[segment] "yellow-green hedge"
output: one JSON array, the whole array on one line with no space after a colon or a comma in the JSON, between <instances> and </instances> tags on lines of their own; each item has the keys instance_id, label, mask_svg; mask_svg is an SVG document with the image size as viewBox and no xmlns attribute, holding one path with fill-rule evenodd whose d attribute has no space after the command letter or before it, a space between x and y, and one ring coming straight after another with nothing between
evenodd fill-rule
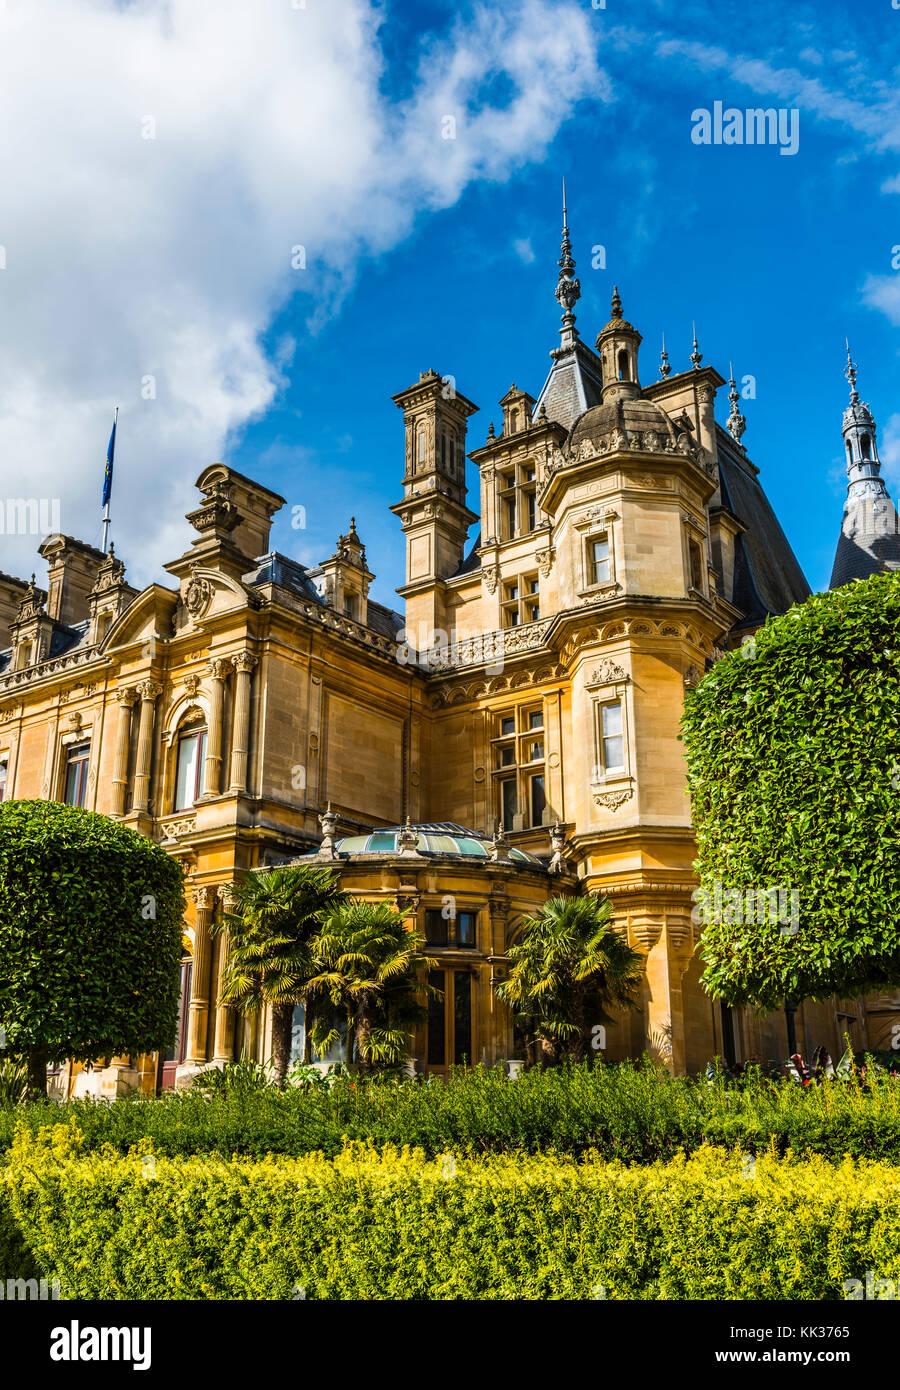
<instances>
[{"instance_id":1,"label":"yellow-green hedge","mask_svg":"<svg viewBox=\"0 0 900 1390\"><path fill-rule=\"evenodd\" d=\"M81 1149L77 1131L59 1125L49 1132L20 1134L0 1175L9 1209L43 1274L60 1278L63 1295L83 1298L536 1299L801 1299L842 1298L845 1278L900 1278L900 1170L880 1163L758 1158L706 1148L687 1160L636 1167L544 1157L428 1160L421 1154L351 1145L337 1158L152 1158Z\"/></svg>"}]
</instances>

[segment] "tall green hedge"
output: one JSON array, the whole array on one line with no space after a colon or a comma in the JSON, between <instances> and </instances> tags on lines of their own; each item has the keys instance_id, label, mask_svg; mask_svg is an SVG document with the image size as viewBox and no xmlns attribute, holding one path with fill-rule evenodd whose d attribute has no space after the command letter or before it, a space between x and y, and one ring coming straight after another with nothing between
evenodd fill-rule
<instances>
[{"instance_id":1,"label":"tall green hedge","mask_svg":"<svg viewBox=\"0 0 900 1390\"><path fill-rule=\"evenodd\" d=\"M337 1158L173 1159L80 1152L77 1132L56 1128L52 1144L24 1132L0 1174L14 1216L45 1278L59 1278L63 1297L94 1299L841 1299L847 1279L900 1277L900 1191L895 1168L868 1162L791 1161L704 1150L693 1158L639 1168L539 1157L428 1160L421 1153L350 1146Z\"/></svg>"},{"instance_id":2,"label":"tall green hedge","mask_svg":"<svg viewBox=\"0 0 900 1390\"><path fill-rule=\"evenodd\" d=\"M705 1143L761 1152L773 1145L776 1153L819 1154L840 1162L845 1154L900 1163L900 1078L872 1073L867 1090L852 1082L832 1082L817 1088L752 1079L739 1088L671 1076L657 1068L627 1065L592 1067L585 1065L529 1073L510 1083L496 1070L457 1071L446 1083L356 1083L340 1080L331 1088L281 1092L236 1088L210 1099L194 1091L168 1093L159 1100L123 1099L111 1102L74 1101L62 1106L33 1105L0 1110L0 1152L9 1148L17 1123L35 1131L76 1124L88 1149L110 1148L122 1155L147 1143L156 1153L172 1157L209 1154L261 1157L270 1152L294 1157L321 1150L331 1158L340 1152L345 1137L382 1146L410 1144L432 1157L450 1149L461 1155L552 1152L579 1157L593 1150L605 1159L641 1164L693 1152Z\"/></svg>"},{"instance_id":3,"label":"tall green hedge","mask_svg":"<svg viewBox=\"0 0 900 1390\"><path fill-rule=\"evenodd\" d=\"M726 1001L775 1008L786 999L843 997L900 984L900 576L892 573L816 596L767 623L743 648L722 658L687 699L683 726L702 887L710 904L717 891L736 895L704 928L702 940L706 988ZM798 892L798 918L759 922L759 908L741 894L772 888Z\"/></svg>"},{"instance_id":4,"label":"tall green hedge","mask_svg":"<svg viewBox=\"0 0 900 1390\"><path fill-rule=\"evenodd\" d=\"M0 1025L5 1031L4 1050L18 1056L44 1052L49 1059L92 1061L117 1053L151 1051L171 1045L176 1024L184 910L183 874L180 866L153 842L105 816L52 802L12 801L0 804Z\"/></svg>"}]
</instances>

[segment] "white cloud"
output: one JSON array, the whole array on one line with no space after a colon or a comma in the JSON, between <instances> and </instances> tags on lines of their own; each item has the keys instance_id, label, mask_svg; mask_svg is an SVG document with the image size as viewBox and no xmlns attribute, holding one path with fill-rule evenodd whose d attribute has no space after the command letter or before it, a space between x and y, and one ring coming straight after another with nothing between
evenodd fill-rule
<instances>
[{"instance_id":1,"label":"white cloud","mask_svg":"<svg viewBox=\"0 0 900 1390\"><path fill-rule=\"evenodd\" d=\"M892 323L900 325L900 271L892 276L868 276L863 286L862 295L865 304L884 313Z\"/></svg>"},{"instance_id":2,"label":"white cloud","mask_svg":"<svg viewBox=\"0 0 900 1390\"><path fill-rule=\"evenodd\" d=\"M534 262L536 258L535 253L530 238L520 238L513 241L513 248L517 256L526 264L530 264Z\"/></svg>"},{"instance_id":3,"label":"white cloud","mask_svg":"<svg viewBox=\"0 0 900 1390\"><path fill-rule=\"evenodd\" d=\"M114 496L114 532L133 579L144 581L188 542L181 514L193 504L192 478L221 452L224 439L270 406L290 365L293 344L286 338L267 356L260 339L276 310L295 289L309 290L309 323L313 332L340 305L361 258L397 245L421 213L452 204L472 179L500 180L542 154L576 103L587 95L609 100L611 88L594 55L597 31L577 0L526 0L512 8L482 7L424 50L413 91L399 107L385 95L376 0L310 0L302 11L285 0L139 0L8 0L0 9L0 178L7 193L0 215L6 269L0 271L0 436L6 495L61 497L63 530L96 541L104 455L113 405L122 405ZM0 569L30 573L36 538L5 538ZM307 269L291 269L292 247L303 246ZM455 117L455 140L442 139L442 120ZM155 377L155 399L142 399L142 380ZM506 88L493 100L489 81L499 76Z\"/></svg>"}]
</instances>

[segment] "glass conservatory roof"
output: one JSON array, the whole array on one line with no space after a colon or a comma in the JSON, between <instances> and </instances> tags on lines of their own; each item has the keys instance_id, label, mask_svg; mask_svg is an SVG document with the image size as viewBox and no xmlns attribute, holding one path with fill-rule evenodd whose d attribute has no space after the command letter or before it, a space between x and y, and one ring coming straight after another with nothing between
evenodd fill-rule
<instances>
[{"instance_id":1,"label":"glass conservatory roof","mask_svg":"<svg viewBox=\"0 0 900 1390\"><path fill-rule=\"evenodd\" d=\"M432 855L453 855L489 859L493 849L492 840L454 823L423 823L410 826L417 835L417 848L420 853ZM347 837L335 841L335 851L341 854L374 854L381 853L394 855L399 852L398 838L403 826L379 828L367 834ZM512 847L509 852L511 860L524 862L543 868L545 863L534 855Z\"/></svg>"}]
</instances>

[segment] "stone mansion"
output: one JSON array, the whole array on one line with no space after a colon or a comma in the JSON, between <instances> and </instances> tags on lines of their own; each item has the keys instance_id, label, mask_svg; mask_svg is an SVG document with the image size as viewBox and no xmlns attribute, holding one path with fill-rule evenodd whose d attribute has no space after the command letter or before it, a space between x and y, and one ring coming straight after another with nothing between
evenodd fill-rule
<instances>
[{"instance_id":1,"label":"stone mansion","mask_svg":"<svg viewBox=\"0 0 900 1390\"><path fill-rule=\"evenodd\" d=\"M102 1072L58 1075L57 1089L157 1088L239 1055L268 1056L267 1017L244 1020L217 1002L226 943L209 929L229 885L246 870L308 858L334 865L351 893L411 908L438 964L439 998L414 1038L418 1067L439 1074L464 1059L489 1063L522 1056L512 1018L492 988L523 918L556 893L601 893L612 899L615 925L646 960L641 1007L608 1028L606 1055L615 1059L653 1051L678 1072L701 1070L711 1056L784 1055L784 1018L723 1008L702 990L692 910L694 844L679 729L685 693L726 649L810 592L744 445L738 390L694 351L684 370L641 368L639 330L625 318L618 291L593 349L580 336L574 310L581 293L565 225L556 294L562 314L559 342L536 397L513 384L500 403L502 424L473 446L466 433L476 406L432 369L392 398L403 419L395 524L407 552L402 615L372 600L362 525L351 521L331 556L309 569L269 549L270 522L284 499L220 462L203 469L185 551L165 565L171 584L132 588L122 559L59 533L44 539L45 588L0 574L0 790L5 797L62 799L113 816L159 843L183 865L188 885L181 1028L168 1057L115 1058ZM803 1005L797 1019L799 1045L837 1048L848 1027L857 1046L882 1046L898 1007L892 998ZM465 459L477 469L481 494L468 505ZM730 386L727 422L716 420L717 394Z\"/></svg>"}]
</instances>

